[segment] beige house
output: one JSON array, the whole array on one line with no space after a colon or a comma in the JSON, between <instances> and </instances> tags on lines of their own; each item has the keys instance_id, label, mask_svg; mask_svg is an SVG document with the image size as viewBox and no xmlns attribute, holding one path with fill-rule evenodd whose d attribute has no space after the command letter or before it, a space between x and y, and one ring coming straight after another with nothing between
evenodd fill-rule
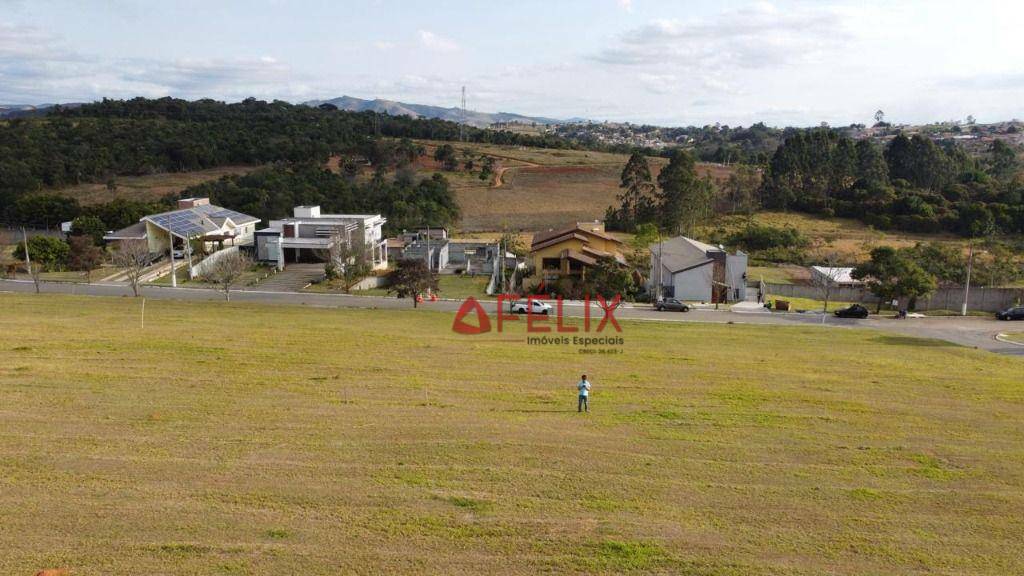
<instances>
[{"instance_id":1,"label":"beige house","mask_svg":"<svg viewBox=\"0 0 1024 576\"><path fill-rule=\"evenodd\" d=\"M602 222L584 222L562 229L534 234L529 254L537 274L547 281L569 276L580 277L585 276L585 270L597 264L598 259L608 257L622 264L627 263L621 251L623 243L612 235L606 233Z\"/></svg>"}]
</instances>

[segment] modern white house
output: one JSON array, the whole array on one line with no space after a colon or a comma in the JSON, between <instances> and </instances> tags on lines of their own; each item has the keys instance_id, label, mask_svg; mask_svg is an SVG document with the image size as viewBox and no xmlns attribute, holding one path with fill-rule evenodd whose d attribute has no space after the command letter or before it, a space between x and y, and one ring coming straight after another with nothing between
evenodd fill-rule
<instances>
[{"instance_id":1,"label":"modern white house","mask_svg":"<svg viewBox=\"0 0 1024 576\"><path fill-rule=\"evenodd\" d=\"M174 249L185 249L189 243L202 242L206 251L213 251L220 247L246 244L252 239L255 228L260 219L252 216L211 204L208 198L187 198L178 200L178 208L171 211L144 216L139 222L115 232L111 232L104 236L105 240L115 242L130 240L146 240L150 253L166 253L173 242Z\"/></svg>"},{"instance_id":2,"label":"modern white house","mask_svg":"<svg viewBox=\"0 0 1024 576\"><path fill-rule=\"evenodd\" d=\"M678 300L723 303L746 300L747 255L740 251L730 255L722 246L714 246L682 236L678 236L653 245L649 248L651 261L649 285L656 298L674 298Z\"/></svg>"},{"instance_id":3,"label":"modern white house","mask_svg":"<svg viewBox=\"0 0 1024 576\"><path fill-rule=\"evenodd\" d=\"M355 242L365 244L372 269L386 269L388 264L387 244L382 231L387 219L378 214L322 214L319 206L296 206L292 217L270 221L267 228L256 231L254 242L256 259L262 262L272 263L283 269L288 263L307 262L324 262L331 248L339 241L350 243Z\"/></svg>"}]
</instances>

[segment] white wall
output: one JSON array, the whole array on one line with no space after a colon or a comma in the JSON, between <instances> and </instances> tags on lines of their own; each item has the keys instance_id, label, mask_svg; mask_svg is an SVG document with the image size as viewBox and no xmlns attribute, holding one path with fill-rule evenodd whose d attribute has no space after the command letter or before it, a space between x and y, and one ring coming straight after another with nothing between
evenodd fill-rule
<instances>
[{"instance_id":1,"label":"white wall","mask_svg":"<svg viewBox=\"0 0 1024 576\"><path fill-rule=\"evenodd\" d=\"M704 265L671 275L674 288L674 297L679 300L711 302L711 290L713 275L713 263L710 262Z\"/></svg>"},{"instance_id":2,"label":"white wall","mask_svg":"<svg viewBox=\"0 0 1024 576\"><path fill-rule=\"evenodd\" d=\"M238 246L229 246L208 256L197 264L193 266L192 277L194 278L202 276L208 269L211 266L220 259L234 252L238 252L239 248Z\"/></svg>"},{"instance_id":3,"label":"white wall","mask_svg":"<svg viewBox=\"0 0 1024 576\"><path fill-rule=\"evenodd\" d=\"M746 299L746 286L747 282L744 276L747 270L747 255L742 252L738 252L734 255L727 255L726 262L726 283L731 287L728 296L728 301L742 301Z\"/></svg>"}]
</instances>

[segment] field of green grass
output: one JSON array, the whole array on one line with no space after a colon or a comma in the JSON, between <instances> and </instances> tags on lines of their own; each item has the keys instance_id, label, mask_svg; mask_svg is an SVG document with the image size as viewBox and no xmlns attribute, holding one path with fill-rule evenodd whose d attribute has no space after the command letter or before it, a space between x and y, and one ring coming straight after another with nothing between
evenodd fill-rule
<instances>
[{"instance_id":1,"label":"field of green grass","mask_svg":"<svg viewBox=\"0 0 1024 576\"><path fill-rule=\"evenodd\" d=\"M635 573L723 575L1012 574L1024 572L1024 386L1021 360L938 342L853 329L623 321L621 354L580 354L575 347L527 345L521 322L502 334L456 335L444 313L147 301L144 329L138 299L0 294L0 574L32 574L43 568L68 568L75 576L133 574L442 574ZM585 371L594 383L591 414L576 414L574 382Z\"/></svg>"},{"instance_id":2,"label":"field of green grass","mask_svg":"<svg viewBox=\"0 0 1024 576\"><path fill-rule=\"evenodd\" d=\"M775 300L784 300L790 303L790 311L803 310L820 311L825 309L825 304L823 300L783 296L768 295L764 300L773 302L773 308ZM832 301L830 300L827 308L829 312L851 305L853 302ZM874 312L874 305L868 306L869 311Z\"/></svg>"}]
</instances>

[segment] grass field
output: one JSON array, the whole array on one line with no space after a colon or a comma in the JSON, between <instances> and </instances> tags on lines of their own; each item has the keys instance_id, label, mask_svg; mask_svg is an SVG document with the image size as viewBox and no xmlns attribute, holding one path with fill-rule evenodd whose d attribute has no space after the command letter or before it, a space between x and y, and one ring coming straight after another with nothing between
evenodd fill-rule
<instances>
[{"instance_id":1,"label":"grass field","mask_svg":"<svg viewBox=\"0 0 1024 576\"><path fill-rule=\"evenodd\" d=\"M450 332L451 316L435 312L318 309L148 300L143 331L136 299L0 295L4 315L0 347L0 574L31 574L42 568L67 567L76 575L427 573L466 574L606 573L719 574L1011 574L1024 572L1024 426L1022 361L938 342L850 329L624 322L622 354L580 354L573 347L527 346L520 325L503 334L460 336ZM573 383L582 371L594 382L591 415L576 415Z\"/></svg>"},{"instance_id":2,"label":"grass field","mask_svg":"<svg viewBox=\"0 0 1024 576\"><path fill-rule=\"evenodd\" d=\"M828 251L836 251L842 261L853 262L866 259L872 247L883 245L887 245L899 248L913 246L916 242L938 241L966 247L966 240L952 235L944 234L917 234L904 232L880 231L854 219L836 218L826 218L795 212L784 212L764 211L756 214L754 220L759 224L780 227L792 227L798 229L807 239L820 239L826 243ZM713 234L724 236L745 226L747 222L746 217L724 215L711 222L700 231L703 235Z\"/></svg>"},{"instance_id":3,"label":"grass field","mask_svg":"<svg viewBox=\"0 0 1024 576\"><path fill-rule=\"evenodd\" d=\"M820 311L825 308L824 301L815 299L784 296L767 295L766 301L770 301L774 304L775 300L784 300L790 303L790 311L804 310L813 311ZM828 304L828 311L833 312L838 309L846 307L852 304L851 302L833 301L830 300ZM874 312L874 305L868 306L869 311Z\"/></svg>"},{"instance_id":4,"label":"grass field","mask_svg":"<svg viewBox=\"0 0 1024 576\"><path fill-rule=\"evenodd\" d=\"M620 174L627 158L623 155L619 162L612 164L568 166L530 166L505 170L502 187L463 187L455 189L462 213L461 228L466 231L492 230L502 222L514 229L536 231L562 226L575 221L604 219L606 207L618 205ZM708 165L699 165L699 172L717 174L725 169ZM660 169L660 163L652 159L652 172Z\"/></svg>"},{"instance_id":5,"label":"grass field","mask_svg":"<svg viewBox=\"0 0 1024 576\"><path fill-rule=\"evenodd\" d=\"M465 232L494 231L504 224L513 229L533 232L566 225L572 222L603 219L608 206L617 205L621 171L628 159L628 155L588 151L545 149L467 143L455 147L460 153L463 148L498 158L502 167L501 186L494 186L462 172L442 172L452 182L462 213L459 229ZM721 181L731 173L729 168L712 164L698 164L698 171ZM654 178L667 162L664 158L649 158ZM427 150L427 158L431 157L437 142L421 141ZM421 169L427 172L435 171L437 166L427 159Z\"/></svg>"},{"instance_id":6,"label":"grass field","mask_svg":"<svg viewBox=\"0 0 1024 576\"><path fill-rule=\"evenodd\" d=\"M748 278L754 281L763 281L767 283L780 284L790 284L807 283L811 280L808 268L790 264L780 264L771 266L762 266L750 265L747 270Z\"/></svg>"}]
</instances>

